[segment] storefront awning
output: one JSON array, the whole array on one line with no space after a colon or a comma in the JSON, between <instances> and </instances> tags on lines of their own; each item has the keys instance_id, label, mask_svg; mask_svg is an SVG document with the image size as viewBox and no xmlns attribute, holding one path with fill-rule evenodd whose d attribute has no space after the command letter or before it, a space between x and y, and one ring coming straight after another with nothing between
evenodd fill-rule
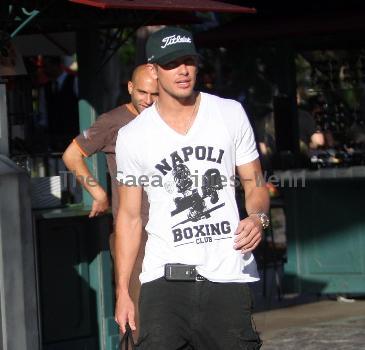
<instances>
[{"instance_id":1,"label":"storefront awning","mask_svg":"<svg viewBox=\"0 0 365 350\"><path fill-rule=\"evenodd\" d=\"M137 10L175 11L188 11L211 12L249 13L256 13L256 9L213 0L139 0L69 0L70 2L96 7L103 9L114 9Z\"/></svg>"}]
</instances>

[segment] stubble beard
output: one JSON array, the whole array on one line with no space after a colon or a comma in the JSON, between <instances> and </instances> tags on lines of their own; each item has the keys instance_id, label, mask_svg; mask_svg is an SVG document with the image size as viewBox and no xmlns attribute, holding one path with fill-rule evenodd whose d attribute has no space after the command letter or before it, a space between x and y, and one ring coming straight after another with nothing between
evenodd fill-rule
<instances>
[{"instance_id":1,"label":"stubble beard","mask_svg":"<svg viewBox=\"0 0 365 350\"><path fill-rule=\"evenodd\" d=\"M192 97L194 96L194 85L188 89L181 91L177 91L171 88L167 88L162 86L161 87L166 93L175 99L180 101L183 102L187 101L188 100Z\"/></svg>"},{"instance_id":2,"label":"stubble beard","mask_svg":"<svg viewBox=\"0 0 365 350\"><path fill-rule=\"evenodd\" d=\"M131 101L134 107L138 113L139 114L146 108L141 107L139 103L139 100L133 97L132 96Z\"/></svg>"}]
</instances>

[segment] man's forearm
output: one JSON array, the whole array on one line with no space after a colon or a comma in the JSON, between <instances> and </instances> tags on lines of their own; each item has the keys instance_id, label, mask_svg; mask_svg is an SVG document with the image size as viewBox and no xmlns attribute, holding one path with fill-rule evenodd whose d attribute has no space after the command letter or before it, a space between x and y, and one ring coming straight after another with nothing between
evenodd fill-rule
<instances>
[{"instance_id":1,"label":"man's forearm","mask_svg":"<svg viewBox=\"0 0 365 350\"><path fill-rule=\"evenodd\" d=\"M117 298L120 293L128 293L130 279L138 253L141 241L142 231L142 220L139 218L131 219L118 214L116 225L115 250L115 269L116 291Z\"/></svg>"},{"instance_id":2,"label":"man's forearm","mask_svg":"<svg viewBox=\"0 0 365 350\"><path fill-rule=\"evenodd\" d=\"M260 163L258 158L252 162L242 165L238 167L238 172L242 186L243 186L245 195L245 207L248 214L259 213L268 213L270 203L268 190L265 181L263 177Z\"/></svg>"},{"instance_id":3,"label":"man's forearm","mask_svg":"<svg viewBox=\"0 0 365 350\"><path fill-rule=\"evenodd\" d=\"M83 159L74 171L73 169L73 171L78 181L90 194L94 199L100 199L101 197L108 196L103 188L94 177L89 170L84 161Z\"/></svg>"},{"instance_id":4,"label":"man's forearm","mask_svg":"<svg viewBox=\"0 0 365 350\"><path fill-rule=\"evenodd\" d=\"M270 205L270 203L268 191L266 187L262 186L263 187L256 187L247 193L245 193L245 205L248 215L255 213L268 213Z\"/></svg>"},{"instance_id":5,"label":"man's forearm","mask_svg":"<svg viewBox=\"0 0 365 350\"><path fill-rule=\"evenodd\" d=\"M74 173L78 182L87 190L94 199L99 198L103 195L107 196L105 191L93 176L89 170L81 154L77 153L77 150L74 150L72 144L66 151L63 156L64 163L69 170Z\"/></svg>"}]
</instances>

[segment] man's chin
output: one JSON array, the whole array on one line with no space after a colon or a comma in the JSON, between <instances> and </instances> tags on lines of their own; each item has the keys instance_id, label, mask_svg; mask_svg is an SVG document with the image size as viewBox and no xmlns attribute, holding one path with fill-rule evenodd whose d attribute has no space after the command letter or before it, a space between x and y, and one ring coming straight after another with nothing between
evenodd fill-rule
<instances>
[{"instance_id":1,"label":"man's chin","mask_svg":"<svg viewBox=\"0 0 365 350\"><path fill-rule=\"evenodd\" d=\"M139 114L147 108L147 105L146 107L144 106L138 106L138 108L136 108L138 113L139 113Z\"/></svg>"},{"instance_id":2,"label":"man's chin","mask_svg":"<svg viewBox=\"0 0 365 350\"><path fill-rule=\"evenodd\" d=\"M193 89L191 88L192 89L187 89L182 91L180 90L181 91L176 91L174 95L175 95L176 98L181 99L185 99L190 97L193 93Z\"/></svg>"}]
</instances>

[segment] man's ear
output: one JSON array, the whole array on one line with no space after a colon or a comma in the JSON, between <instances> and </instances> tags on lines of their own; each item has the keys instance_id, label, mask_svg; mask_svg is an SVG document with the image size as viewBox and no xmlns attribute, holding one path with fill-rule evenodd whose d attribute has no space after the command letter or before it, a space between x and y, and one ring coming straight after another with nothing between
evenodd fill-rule
<instances>
[{"instance_id":1,"label":"man's ear","mask_svg":"<svg viewBox=\"0 0 365 350\"><path fill-rule=\"evenodd\" d=\"M128 91L131 96L133 89L133 82L132 81L128 81Z\"/></svg>"},{"instance_id":2,"label":"man's ear","mask_svg":"<svg viewBox=\"0 0 365 350\"><path fill-rule=\"evenodd\" d=\"M146 63L146 68L150 71L152 78L156 80L157 78L157 65L149 63L147 65Z\"/></svg>"}]
</instances>

